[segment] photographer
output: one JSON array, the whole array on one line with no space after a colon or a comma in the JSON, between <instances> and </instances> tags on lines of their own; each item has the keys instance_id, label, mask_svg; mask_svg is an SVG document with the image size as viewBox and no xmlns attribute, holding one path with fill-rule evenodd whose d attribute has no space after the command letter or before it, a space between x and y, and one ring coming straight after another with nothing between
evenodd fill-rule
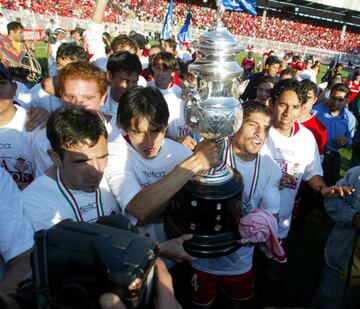
<instances>
[{"instance_id":1,"label":"photographer","mask_svg":"<svg viewBox=\"0 0 360 309\"><path fill-rule=\"evenodd\" d=\"M176 299L174 293L171 275L168 272L164 263L161 259L157 259L155 263L156 280L155 289L156 294L153 300L154 302L154 308L161 309L172 309L181 308ZM33 291L26 291L22 290L21 292L0 294L0 308L7 309L36 308L36 301L32 292ZM126 307L118 296L112 293L105 293L100 297L99 302L101 309L126 309Z\"/></svg>"},{"instance_id":2,"label":"photographer","mask_svg":"<svg viewBox=\"0 0 360 309\"><path fill-rule=\"evenodd\" d=\"M48 41L47 49L47 53L49 58L48 63L49 72L49 76L53 76L57 75L56 64L56 57L57 51L59 47L61 44L66 42L66 32L65 30L61 28L57 28L54 32L54 36L50 35Z\"/></svg>"}]
</instances>

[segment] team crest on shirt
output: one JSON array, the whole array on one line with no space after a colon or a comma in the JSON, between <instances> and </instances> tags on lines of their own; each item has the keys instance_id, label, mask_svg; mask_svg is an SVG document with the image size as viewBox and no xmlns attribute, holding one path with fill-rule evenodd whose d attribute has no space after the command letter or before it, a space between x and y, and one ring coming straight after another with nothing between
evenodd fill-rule
<instances>
[{"instance_id":1,"label":"team crest on shirt","mask_svg":"<svg viewBox=\"0 0 360 309\"><path fill-rule=\"evenodd\" d=\"M29 165L24 158L20 157L15 160L15 162L14 167L17 171L22 172L26 171L30 167Z\"/></svg>"},{"instance_id":2,"label":"team crest on shirt","mask_svg":"<svg viewBox=\"0 0 360 309\"><path fill-rule=\"evenodd\" d=\"M8 160L2 159L0 162L0 167L3 168L10 173L13 179L17 184L20 189L22 189L26 187L34 178L33 171L33 169L30 162L25 159L21 157L12 160Z\"/></svg>"}]
</instances>

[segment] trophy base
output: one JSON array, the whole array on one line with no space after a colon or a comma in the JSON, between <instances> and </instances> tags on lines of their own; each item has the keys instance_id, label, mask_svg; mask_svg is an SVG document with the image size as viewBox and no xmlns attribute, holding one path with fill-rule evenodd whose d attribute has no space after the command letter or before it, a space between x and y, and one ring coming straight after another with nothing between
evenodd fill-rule
<instances>
[{"instance_id":1,"label":"trophy base","mask_svg":"<svg viewBox=\"0 0 360 309\"><path fill-rule=\"evenodd\" d=\"M171 204L167 209L164 219L165 232L169 238L175 238L187 233L193 233L192 239L184 243L184 248L186 252L195 257L212 258L227 255L237 250L241 246L236 242L239 238L237 230L237 224L236 219L239 215L238 211L243 189L243 181L241 175L235 170L233 170L233 176L228 182L217 185L212 184L200 183L196 181L189 181L175 196Z\"/></svg>"}]
</instances>

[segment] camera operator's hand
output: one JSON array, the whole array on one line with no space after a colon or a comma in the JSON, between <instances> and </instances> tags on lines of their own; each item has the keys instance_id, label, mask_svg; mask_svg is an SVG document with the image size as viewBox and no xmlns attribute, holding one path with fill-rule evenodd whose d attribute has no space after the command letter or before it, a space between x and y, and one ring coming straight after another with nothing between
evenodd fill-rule
<instances>
[{"instance_id":1,"label":"camera operator's hand","mask_svg":"<svg viewBox=\"0 0 360 309\"><path fill-rule=\"evenodd\" d=\"M155 264L156 278L156 284L155 288L156 296L154 301L155 305L154 307L158 309L181 308L176 299L174 295L172 280L171 276L166 267L164 263L161 259L157 259ZM123 304L118 295L111 293L104 293L100 298L99 302L102 309L126 309L126 306Z\"/></svg>"},{"instance_id":2,"label":"camera operator's hand","mask_svg":"<svg viewBox=\"0 0 360 309\"><path fill-rule=\"evenodd\" d=\"M160 254L165 257L170 259L176 262L180 262L185 260L190 261L191 261L197 258L190 255L184 250L183 243L188 240L189 240L194 236L191 234L185 234L181 236L180 237L168 240L163 243L160 244Z\"/></svg>"},{"instance_id":3,"label":"camera operator's hand","mask_svg":"<svg viewBox=\"0 0 360 309\"><path fill-rule=\"evenodd\" d=\"M174 309L178 308L182 308L175 298L174 294L172 278L166 267L165 263L159 258L155 262L156 278L156 290L155 288L156 295L154 303L154 308L163 309L174 308Z\"/></svg>"},{"instance_id":4,"label":"camera operator's hand","mask_svg":"<svg viewBox=\"0 0 360 309\"><path fill-rule=\"evenodd\" d=\"M99 301L100 307L103 309L126 309L126 306L123 304L118 295L111 293L105 293L100 297Z\"/></svg>"}]
</instances>

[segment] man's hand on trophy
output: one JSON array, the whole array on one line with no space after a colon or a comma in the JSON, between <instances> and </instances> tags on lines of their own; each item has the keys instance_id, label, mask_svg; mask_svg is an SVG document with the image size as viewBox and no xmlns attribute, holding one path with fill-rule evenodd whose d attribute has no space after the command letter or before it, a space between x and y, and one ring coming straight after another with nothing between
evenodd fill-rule
<instances>
[{"instance_id":1,"label":"man's hand on trophy","mask_svg":"<svg viewBox=\"0 0 360 309\"><path fill-rule=\"evenodd\" d=\"M191 150L194 150L197 144L196 140L194 140L191 136L187 135L189 136L182 136L177 139L177 141L183 145Z\"/></svg>"},{"instance_id":2,"label":"man's hand on trophy","mask_svg":"<svg viewBox=\"0 0 360 309\"><path fill-rule=\"evenodd\" d=\"M205 171L219 164L220 162L220 158L222 146L221 144L217 144L212 142L204 141L198 143L194 151L193 155L195 159L196 164L195 167L195 172L197 173L201 171Z\"/></svg>"},{"instance_id":3,"label":"man's hand on trophy","mask_svg":"<svg viewBox=\"0 0 360 309\"><path fill-rule=\"evenodd\" d=\"M160 251L160 255L161 255L172 260L176 262L180 262L185 260L190 261L195 260L196 258L188 254L184 249L183 245L185 241L189 240L194 236L191 234L185 234L181 236L180 237L168 240L160 244L159 245Z\"/></svg>"}]
</instances>

